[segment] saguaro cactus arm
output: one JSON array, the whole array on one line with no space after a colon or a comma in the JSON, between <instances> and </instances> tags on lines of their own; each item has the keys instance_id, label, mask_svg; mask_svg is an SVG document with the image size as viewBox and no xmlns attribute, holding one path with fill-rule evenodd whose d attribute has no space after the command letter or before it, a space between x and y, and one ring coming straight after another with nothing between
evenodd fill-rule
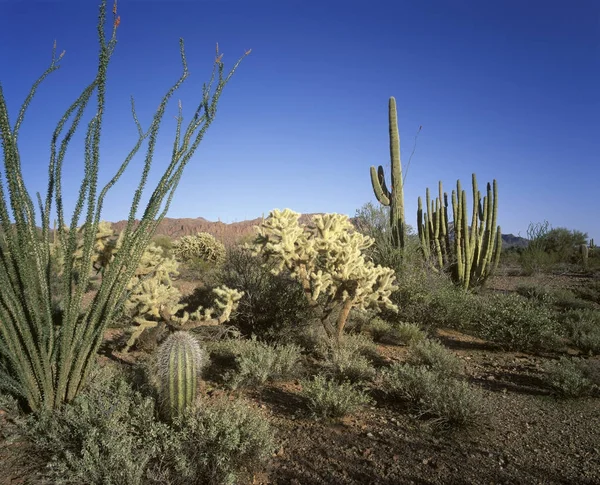
<instances>
[{"instance_id":1,"label":"saguaro cactus arm","mask_svg":"<svg viewBox=\"0 0 600 485\"><path fill-rule=\"evenodd\" d=\"M374 166L370 167L371 180L374 192L377 199L382 205L390 207L390 223L392 231L392 236L394 244L398 247L404 248L406 226L405 219L403 185L402 168L400 154L400 141L398 128L396 102L394 97L390 97L389 102L389 132L391 167L391 192L386 186L384 170L381 164L376 171Z\"/></svg>"}]
</instances>

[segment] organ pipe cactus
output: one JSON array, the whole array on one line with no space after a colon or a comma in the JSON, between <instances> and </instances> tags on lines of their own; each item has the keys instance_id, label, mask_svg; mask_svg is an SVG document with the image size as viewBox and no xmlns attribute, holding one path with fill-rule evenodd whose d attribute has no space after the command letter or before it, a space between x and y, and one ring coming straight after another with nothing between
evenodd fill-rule
<instances>
[{"instance_id":1,"label":"organ pipe cactus","mask_svg":"<svg viewBox=\"0 0 600 485\"><path fill-rule=\"evenodd\" d=\"M196 401L199 377L205 357L195 338L187 332L174 332L159 347L157 356L158 364L159 392L161 403L162 412L167 419L171 420L180 415Z\"/></svg>"},{"instance_id":2,"label":"organ pipe cactus","mask_svg":"<svg viewBox=\"0 0 600 485\"><path fill-rule=\"evenodd\" d=\"M400 141L398 129L396 103L394 96L389 98L389 130L390 146L391 168L391 191L386 184L383 166L380 165L376 171L374 166L370 166L370 172L372 185L376 198L382 205L390 207L390 223L392 231L392 241L395 246L401 248L405 247L406 226L404 204L403 182L400 152Z\"/></svg>"},{"instance_id":3,"label":"organ pipe cactus","mask_svg":"<svg viewBox=\"0 0 600 485\"><path fill-rule=\"evenodd\" d=\"M472 174L473 202L474 200L470 227L467 212L467 200L466 193L461 187L460 180L457 181L457 190L452 192L453 228L450 227L448 215L448 195L443 193L442 182L439 183L439 194L435 201L431 201L429 189L426 190L426 206L424 211L421 198L418 199L417 223L419 236L424 257L436 270L448 268L454 281L466 289L481 285L493 274L499 262L502 242L501 229L497 224L498 191L496 179L493 183L493 187L488 183L486 196L482 199L477 184L476 175Z\"/></svg>"}]
</instances>

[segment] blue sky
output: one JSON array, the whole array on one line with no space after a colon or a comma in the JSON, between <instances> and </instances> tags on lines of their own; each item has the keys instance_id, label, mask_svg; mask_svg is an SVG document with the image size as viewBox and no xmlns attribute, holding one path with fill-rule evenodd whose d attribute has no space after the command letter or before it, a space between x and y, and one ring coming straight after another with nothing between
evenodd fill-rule
<instances>
[{"instance_id":1,"label":"blue sky","mask_svg":"<svg viewBox=\"0 0 600 485\"><path fill-rule=\"evenodd\" d=\"M397 99L403 165L409 161L418 128L422 125L405 183L406 222L415 226L417 199L429 187L436 192L439 179L450 192L459 178L469 194L471 173L477 173L480 188L495 178L499 185L499 219L503 232L525 235L529 223L547 220L554 226L581 230L600 241L600 7L598 0L459 1L382 2L374 1L184 1L120 0L118 9L121 19L116 50L109 68L106 112L101 149L100 181L108 181L137 139L128 97L134 95L140 121L146 129L163 94L180 75L179 36L185 40L190 76L167 110L151 175L154 184L169 162L179 98L188 121L200 98L201 86L210 74L217 41L227 70L248 48L252 50L222 94L217 117L184 174L168 217L198 217L229 222L254 218L274 208L290 208L298 212L335 212L353 215L360 206L375 199L369 177L369 166L383 164L389 177L387 106L390 95ZM27 114L19 139L23 168L30 193L45 192L51 133L64 111L95 75L98 49L95 31L99 0L60 1L0 0L0 78L13 123L32 83L49 65L53 40L66 53L61 67L42 84ZM108 197L102 218L114 221L126 218L143 161L143 151ZM83 131L72 142L64 174L65 208L71 213L82 175Z\"/></svg>"}]
</instances>

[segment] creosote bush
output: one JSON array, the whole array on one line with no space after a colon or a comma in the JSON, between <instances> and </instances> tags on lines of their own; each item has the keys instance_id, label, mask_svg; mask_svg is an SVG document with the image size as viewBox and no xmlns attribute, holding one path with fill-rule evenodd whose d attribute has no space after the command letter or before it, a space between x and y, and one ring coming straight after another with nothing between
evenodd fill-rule
<instances>
[{"instance_id":1,"label":"creosote bush","mask_svg":"<svg viewBox=\"0 0 600 485\"><path fill-rule=\"evenodd\" d=\"M275 275L270 271L276 267L273 263L264 264L259 257L251 254L251 251L239 246L228 248L226 260L222 266L216 283L244 291L244 295L240 301L236 312L231 321L244 335L254 334L262 339L293 342L299 333L306 329L315 317L304 294L302 287L288 274L282 273Z\"/></svg>"}]
</instances>

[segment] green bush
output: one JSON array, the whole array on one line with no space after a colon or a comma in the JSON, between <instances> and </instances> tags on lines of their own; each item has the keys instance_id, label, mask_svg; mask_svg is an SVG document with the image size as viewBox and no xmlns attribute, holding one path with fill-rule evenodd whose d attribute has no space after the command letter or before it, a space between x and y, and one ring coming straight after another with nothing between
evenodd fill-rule
<instances>
[{"instance_id":1,"label":"green bush","mask_svg":"<svg viewBox=\"0 0 600 485\"><path fill-rule=\"evenodd\" d=\"M221 399L190 411L174 422L174 437L163 444L161 468L168 468L167 480L161 482L177 485L232 485L251 482L252 474L265 464L275 449L274 434L266 418L242 401L231 401Z\"/></svg>"},{"instance_id":2,"label":"green bush","mask_svg":"<svg viewBox=\"0 0 600 485\"><path fill-rule=\"evenodd\" d=\"M226 260L220 271L219 281L229 287L245 291L244 295L240 302L235 316L231 319L231 323L246 335L254 334L268 340L274 340L293 341L297 335L303 332L314 316L300 286L295 280L285 274L275 275L271 274L272 264L264 266L259 257L253 255L247 250L238 246L229 249Z\"/></svg>"},{"instance_id":3,"label":"green bush","mask_svg":"<svg viewBox=\"0 0 600 485\"><path fill-rule=\"evenodd\" d=\"M156 421L154 417L154 400L134 391L114 370L107 368L98 373L90 380L91 386L71 403L50 414L33 415L27 422L26 434L34 447L35 455L48 465L40 473L54 484L71 484L82 483L93 485L143 484L147 468L155 456L155 448L158 439L165 439L170 433L167 425Z\"/></svg>"},{"instance_id":4,"label":"green bush","mask_svg":"<svg viewBox=\"0 0 600 485\"><path fill-rule=\"evenodd\" d=\"M559 396L570 398L579 397L591 394L594 390L599 389L598 384L594 383L590 370L585 361L577 359L570 359L562 357L557 361L550 362L546 367L546 379Z\"/></svg>"},{"instance_id":5,"label":"green bush","mask_svg":"<svg viewBox=\"0 0 600 485\"><path fill-rule=\"evenodd\" d=\"M426 339L424 340L412 343L409 347L409 353L407 359L407 363L416 366L423 366L437 373L450 376L463 373L463 364L459 358L440 343L434 340Z\"/></svg>"},{"instance_id":6,"label":"green bush","mask_svg":"<svg viewBox=\"0 0 600 485\"><path fill-rule=\"evenodd\" d=\"M419 417L430 418L442 425L462 427L474 424L486 413L481 390L470 386L467 382L448 377L425 366L413 366L405 364L396 364L382 372L382 388L392 397L410 402Z\"/></svg>"},{"instance_id":7,"label":"green bush","mask_svg":"<svg viewBox=\"0 0 600 485\"><path fill-rule=\"evenodd\" d=\"M338 418L343 417L354 412L361 407L372 403L372 400L367 393L359 389L356 385L349 382L340 383L334 380L331 380L322 375L317 375L311 380L305 380L301 381L302 390L300 395L305 398L308 406L314 416L329 418Z\"/></svg>"},{"instance_id":8,"label":"green bush","mask_svg":"<svg viewBox=\"0 0 600 485\"><path fill-rule=\"evenodd\" d=\"M489 297L482 309L482 313L478 321L473 323L472 330L479 336L494 342L507 349L516 350L527 350L540 348L545 349L552 349L558 346L561 333L559 325L552 310L545 306L515 294L500 294Z\"/></svg>"},{"instance_id":9,"label":"green bush","mask_svg":"<svg viewBox=\"0 0 600 485\"><path fill-rule=\"evenodd\" d=\"M356 382L369 380L373 378L375 374L375 370L370 360L355 347L343 345L339 346L333 344L328 350L326 360L323 365L326 374L339 381L343 381L348 380L352 382Z\"/></svg>"},{"instance_id":10,"label":"green bush","mask_svg":"<svg viewBox=\"0 0 600 485\"><path fill-rule=\"evenodd\" d=\"M114 368L104 368L90 379L91 384L70 404L64 406L52 414L31 415L21 422L22 431L32 444L23 450L29 460L33 457L40 463L39 477L53 484L117 485L167 483L173 485L208 484L239 484L265 462L274 449L273 433L265 418L242 401L204 400L200 407L188 409L170 425L156 420L155 403L153 398L144 396L132 388Z\"/></svg>"},{"instance_id":11,"label":"green bush","mask_svg":"<svg viewBox=\"0 0 600 485\"><path fill-rule=\"evenodd\" d=\"M292 344L279 344L271 345L259 341L254 337L249 340L243 339L223 341L213 346L213 352L223 355L233 357L235 364L235 369L227 371L223 377L226 383L233 389L243 386L261 385L270 380L288 377L294 375L297 370L301 355L301 348Z\"/></svg>"},{"instance_id":12,"label":"green bush","mask_svg":"<svg viewBox=\"0 0 600 485\"><path fill-rule=\"evenodd\" d=\"M426 333L421 330L418 325L410 323L402 322L393 324L385 321L377 317L370 322L366 327L368 332L372 336L374 341L385 344L400 345L405 345L411 342L426 339Z\"/></svg>"},{"instance_id":13,"label":"green bush","mask_svg":"<svg viewBox=\"0 0 600 485\"><path fill-rule=\"evenodd\" d=\"M580 310L567 311L562 317L568 336L577 347L584 351L596 354L600 354L600 311L588 309Z\"/></svg>"}]
</instances>

